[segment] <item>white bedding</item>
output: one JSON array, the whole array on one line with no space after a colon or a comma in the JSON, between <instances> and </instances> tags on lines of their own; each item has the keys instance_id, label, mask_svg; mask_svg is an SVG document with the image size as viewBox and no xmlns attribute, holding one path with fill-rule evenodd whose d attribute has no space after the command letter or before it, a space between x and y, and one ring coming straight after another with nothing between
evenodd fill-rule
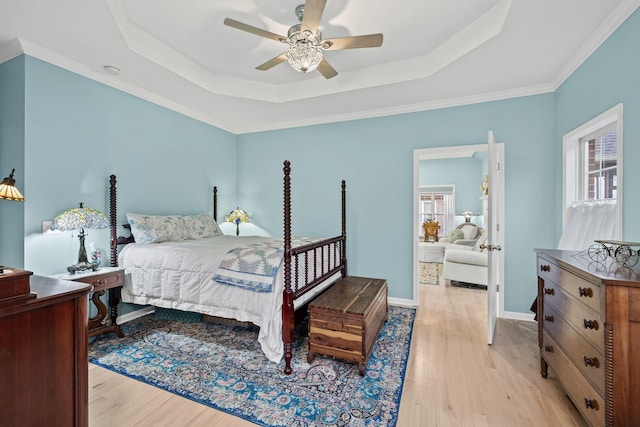
<instances>
[{"instance_id":1,"label":"white bedding","mask_svg":"<svg viewBox=\"0 0 640 427\"><path fill-rule=\"evenodd\" d=\"M282 292L284 287L283 268L278 271L273 292L257 292L233 286L224 285L212 280L215 272L228 251L232 248L258 242L263 242L274 238L255 236L228 236L222 235L203 239L147 244L130 244L123 247L118 257L119 266L124 268L127 275L125 285L122 290L122 300L126 302L196 312L209 315L251 322L260 327L258 339L263 351L270 361L279 362L283 355L282 330ZM338 273L324 283L321 290L338 278ZM303 302L296 300L298 306ZM312 296L306 296L307 301Z\"/></svg>"}]
</instances>

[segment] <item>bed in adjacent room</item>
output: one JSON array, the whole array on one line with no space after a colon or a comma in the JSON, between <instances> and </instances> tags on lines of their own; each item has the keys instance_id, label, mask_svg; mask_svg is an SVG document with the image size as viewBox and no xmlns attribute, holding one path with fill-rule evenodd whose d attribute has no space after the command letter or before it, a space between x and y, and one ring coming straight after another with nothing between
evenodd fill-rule
<instances>
[{"instance_id":1,"label":"bed in adjacent room","mask_svg":"<svg viewBox=\"0 0 640 427\"><path fill-rule=\"evenodd\" d=\"M258 340L267 358L275 363L285 359L285 373L291 373L292 344L295 321L295 310L305 305L313 296L332 285L336 280L346 275L346 185L342 180L341 235L326 239L291 236L291 208L290 163L286 161L284 167L284 236L280 238L256 236L231 236L222 234L217 225L217 188L214 188L214 210L213 217L206 214L158 216L134 214L127 214L132 237L128 238L117 237L116 178L111 176L110 214L111 230L111 263L124 268L128 278L122 292L122 301L188 311L253 323L260 327Z\"/></svg>"}]
</instances>

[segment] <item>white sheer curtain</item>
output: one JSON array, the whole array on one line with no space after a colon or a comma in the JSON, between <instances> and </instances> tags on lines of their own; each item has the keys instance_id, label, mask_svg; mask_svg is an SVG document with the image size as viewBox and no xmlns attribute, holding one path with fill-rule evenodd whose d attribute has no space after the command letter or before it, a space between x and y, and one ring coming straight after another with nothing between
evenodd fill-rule
<instances>
[{"instance_id":1,"label":"white sheer curtain","mask_svg":"<svg viewBox=\"0 0 640 427\"><path fill-rule=\"evenodd\" d=\"M617 217L616 212L616 200L607 199L609 200L594 200L578 202L574 202L568 209L566 221L561 238L558 245L558 249L569 250L585 250L596 240L613 240L618 238L615 234Z\"/></svg>"},{"instance_id":2,"label":"white sheer curtain","mask_svg":"<svg viewBox=\"0 0 640 427\"><path fill-rule=\"evenodd\" d=\"M441 228L441 233L448 236L455 227L454 199L453 194L449 193L443 194L444 214L445 221Z\"/></svg>"}]
</instances>

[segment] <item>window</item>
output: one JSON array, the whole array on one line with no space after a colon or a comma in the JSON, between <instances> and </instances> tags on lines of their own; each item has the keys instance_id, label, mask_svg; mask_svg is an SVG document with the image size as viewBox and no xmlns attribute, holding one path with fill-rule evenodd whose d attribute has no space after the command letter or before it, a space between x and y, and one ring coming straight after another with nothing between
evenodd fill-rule
<instances>
[{"instance_id":1,"label":"window","mask_svg":"<svg viewBox=\"0 0 640 427\"><path fill-rule=\"evenodd\" d=\"M564 236L582 236L583 240L575 249L585 249L587 241L591 243L596 239L622 239L622 228L623 166L622 162L623 142L623 104L619 104L563 136L563 233L560 242L572 240ZM603 214L594 214L597 209L592 206L600 206L603 211L606 205L610 206L604 222L600 221L604 218ZM587 216L583 221L576 219L578 214ZM598 221L603 223L597 227L591 226ZM571 247L561 247L566 250Z\"/></svg>"},{"instance_id":2,"label":"window","mask_svg":"<svg viewBox=\"0 0 640 427\"><path fill-rule=\"evenodd\" d=\"M440 227L439 234L443 235L448 234L453 223L453 194L450 192L425 192L421 191L419 194L419 230L422 231L422 223L428 220L439 222Z\"/></svg>"},{"instance_id":3,"label":"window","mask_svg":"<svg viewBox=\"0 0 640 427\"><path fill-rule=\"evenodd\" d=\"M579 142L582 161L581 200L617 199L617 142L616 121L606 126L587 136L580 138Z\"/></svg>"}]
</instances>

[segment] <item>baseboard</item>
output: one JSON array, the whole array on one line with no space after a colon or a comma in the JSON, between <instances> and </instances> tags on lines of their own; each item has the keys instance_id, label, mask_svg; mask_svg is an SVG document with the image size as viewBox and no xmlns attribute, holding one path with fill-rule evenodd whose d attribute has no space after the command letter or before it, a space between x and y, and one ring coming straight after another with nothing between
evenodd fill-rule
<instances>
[{"instance_id":1,"label":"baseboard","mask_svg":"<svg viewBox=\"0 0 640 427\"><path fill-rule=\"evenodd\" d=\"M535 315L532 313L523 313L519 312L505 311L501 317L507 319L515 320L528 321L535 322L534 317Z\"/></svg>"},{"instance_id":2,"label":"baseboard","mask_svg":"<svg viewBox=\"0 0 640 427\"><path fill-rule=\"evenodd\" d=\"M416 308L418 304L415 304L413 300L400 298L388 297L387 301L389 305L405 307Z\"/></svg>"},{"instance_id":3,"label":"baseboard","mask_svg":"<svg viewBox=\"0 0 640 427\"><path fill-rule=\"evenodd\" d=\"M122 324L139 318L155 312L155 306L149 306L138 310L121 315L117 316L117 323Z\"/></svg>"}]
</instances>

